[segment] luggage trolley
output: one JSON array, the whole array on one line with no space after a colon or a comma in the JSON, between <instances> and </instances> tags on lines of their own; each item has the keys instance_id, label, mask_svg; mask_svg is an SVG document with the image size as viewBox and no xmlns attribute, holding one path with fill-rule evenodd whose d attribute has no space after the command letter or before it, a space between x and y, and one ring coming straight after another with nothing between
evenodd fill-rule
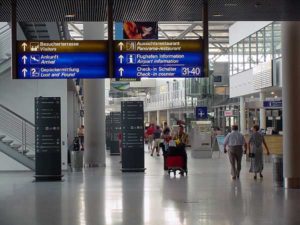
<instances>
[{"instance_id":1,"label":"luggage trolley","mask_svg":"<svg viewBox=\"0 0 300 225\"><path fill-rule=\"evenodd\" d=\"M182 157L183 156L177 155L168 155L166 159L166 164L169 176L173 171L174 175L176 174L176 171L180 171L181 176L182 175L186 174L187 176L187 172L184 168L184 161Z\"/></svg>"}]
</instances>

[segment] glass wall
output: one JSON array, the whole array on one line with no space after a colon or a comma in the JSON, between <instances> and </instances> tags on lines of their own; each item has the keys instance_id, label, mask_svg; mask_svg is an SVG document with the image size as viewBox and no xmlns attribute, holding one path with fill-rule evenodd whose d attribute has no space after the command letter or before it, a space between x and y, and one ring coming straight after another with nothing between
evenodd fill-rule
<instances>
[{"instance_id":1,"label":"glass wall","mask_svg":"<svg viewBox=\"0 0 300 225\"><path fill-rule=\"evenodd\" d=\"M281 26L280 22L273 22L267 26L247 37L234 45L230 47L229 51L230 69L230 75L236 74L249 69L260 63L270 61L273 59L281 57Z\"/></svg>"}]
</instances>

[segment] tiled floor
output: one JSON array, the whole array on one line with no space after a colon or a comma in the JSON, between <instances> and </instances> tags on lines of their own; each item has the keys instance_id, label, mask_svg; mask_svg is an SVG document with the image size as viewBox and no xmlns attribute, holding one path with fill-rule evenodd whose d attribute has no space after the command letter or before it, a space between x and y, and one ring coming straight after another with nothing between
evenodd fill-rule
<instances>
[{"instance_id":1,"label":"tiled floor","mask_svg":"<svg viewBox=\"0 0 300 225\"><path fill-rule=\"evenodd\" d=\"M253 176L248 173L249 165L243 160L243 169L240 181L232 181L229 175L229 166L228 159L223 155L219 158L217 153L212 159L193 159L189 157L189 177L176 177L171 178L162 171L162 157L150 157L149 153L145 153L146 165L146 173L122 173L120 169L119 156L107 156L107 168L88 169L83 172L71 173L65 173L65 182L33 183L33 173L0 173L0 225L102 225L106 224L139 225L145 224L162 225L193 224L216 225L295 225L300 224L300 190L287 190L274 188L272 182L272 167L271 163L265 164L264 180L253 180Z\"/></svg>"}]
</instances>

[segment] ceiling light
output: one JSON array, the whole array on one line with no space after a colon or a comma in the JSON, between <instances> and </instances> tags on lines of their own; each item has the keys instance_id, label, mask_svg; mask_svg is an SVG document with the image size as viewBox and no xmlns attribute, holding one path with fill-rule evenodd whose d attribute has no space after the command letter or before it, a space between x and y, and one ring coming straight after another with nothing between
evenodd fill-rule
<instances>
[{"instance_id":1,"label":"ceiling light","mask_svg":"<svg viewBox=\"0 0 300 225\"><path fill-rule=\"evenodd\" d=\"M215 13L214 12L213 17L222 17L223 15L219 13Z\"/></svg>"},{"instance_id":2,"label":"ceiling light","mask_svg":"<svg viewBox=\"0 0 300 225\"><path fill-rule=\"evenodd\" d=\"M272 91L271 94L272 95L276 94Z\"/></svg>"},{"instance_id":3,"label":"ceiling light","mask_svg":"<svg viewBox=\"0 0 300 225\"><path fill-rule=\"evenodd\" d=\"M225 3L224 5L227 7L236 7L237 5L237 3Z\"/></svg>"},{"instance_id":4,"label":"ceiling light","mask_svg":"<svg viewBox=\"0 0 300 225\"><path fill-rule=\"evenodd\" d=\"M278 96L274 96L275 99L279 97Z\"/></svg>"},{"instance_id":5,"label":"ceiling light","mask_svg":"<svg viewBox=\"0 0 300 225\"><path fill-rule=\"evenodd\" d=\"M257 8L258 7L262 6L262 3L260 2L256 2L254 6Z\"/></svg>"},{"instance_id":6,"label":"ceiling light","mask_svg":"<svg viewBox=\"0 0 300 225\"><path fill-rule=\"evenodd\" d=\"M65 18L74 18L75 16L75 14L69 14L65 15Z\"/></svg>"}]
</instances>

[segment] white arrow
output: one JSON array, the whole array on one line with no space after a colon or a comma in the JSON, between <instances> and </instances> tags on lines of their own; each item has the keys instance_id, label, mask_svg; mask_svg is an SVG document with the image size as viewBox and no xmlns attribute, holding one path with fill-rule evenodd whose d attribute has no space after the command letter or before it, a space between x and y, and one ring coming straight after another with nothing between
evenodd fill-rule
<instances>
[{"instance_id":1,"label":"white arrow","mask_svg":"<svg viewBox=\"0 0 300 225\"><path fill-rule=\"evenodd\" d=\"M124 46L123 42L121 42L118 44L119 46L121 52L123 50L123 46Z\"/></svg>"},{"instance_id":2,"label":"white arrow","mask_svg":"<svg viewBox=\"0 0 300 225\"><path fill-rule=\"evenodd\" d=\"M118 57L120 61L120 64L124 63L123 62L124 57L125 56L121 55Z\"/></svg>"},{"instance_id":3,"label":"white arrow","mask_svg":"<svg viewBox=\"0 0 300 225\"><path fill-rule=\"evenodd\" d=\"M26 77L26 75L28 71L25 67L22 71L24 77Z\"/></svg>"},{"instance_id":4,"label":"white arrow","mask_svg":"<svg viewBox=\"0 0 300 225\"><path fill-rule=\"evenodd\" d=\"M26 51L27 44L26 43L22 43L23 51Z\"/></svg>"},{"instance_id":5,"label":"white arrow","mask_svg":"<svg viewBox=\"0 0 300 225\"><path fill-rule=\"evenodd\" d=\"M119 69L120 74L121 78L123 75L124 69L122 68Z\"/></svg>"},{"instance_id":6,"label":"white arrow","mask_svg":"<svg viewBox=\"0 0 300 225\"><path fill-rule=\"evenodd\" d=\"M26 66L27 57L25 54L22 58L24 66L25 64Z\"/></svg>"}]
</instances>

